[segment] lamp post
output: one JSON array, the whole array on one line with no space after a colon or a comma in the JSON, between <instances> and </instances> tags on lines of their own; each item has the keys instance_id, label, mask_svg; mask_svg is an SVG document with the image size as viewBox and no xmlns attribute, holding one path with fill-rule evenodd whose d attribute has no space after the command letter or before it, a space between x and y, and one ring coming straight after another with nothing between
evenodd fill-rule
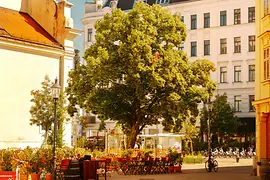
<instances>
[{"instance_id":1,"label":"lamp post","mask_svg":"<svg viewBox=\"0 0 270 180\"><path fill-rule=\"evenodd\" d=\"M105 150L106 154L108 154L108 132L105 126L104 128L104 136Z\"/></svg>"},{"instance_id":2,"label":"lamp post","mask_svg":"<svg viewBox=\"0 0 270 180\"><path fill-rule=\"evenodd\" d=\"M53 148L53 179L56 180L56 150L57 134L57 117L56 110L57 104L60 94L60 85L58 83L58 79L56 77L55 81L55 84L51 87L53 100L54 100L54 131Z\"/></svg>"},{"instance_id":3,"label":"lamp post","mask_svg":"<svg viewBox=\"0 0 270 180\"><path fill-rule=\"evenodd\" d=\"M211 150L211 139L210 135L211 137L210 126L210 114L212 110L212 106L213 106L211 101L209 101L207 105L208 109L208 118L207 122L208 130L208 164L209 168L211 168L210 165L210 160L212 155ZM212 170L210 169L209 169L210 171Z\"/></svg>"}]
</instances>

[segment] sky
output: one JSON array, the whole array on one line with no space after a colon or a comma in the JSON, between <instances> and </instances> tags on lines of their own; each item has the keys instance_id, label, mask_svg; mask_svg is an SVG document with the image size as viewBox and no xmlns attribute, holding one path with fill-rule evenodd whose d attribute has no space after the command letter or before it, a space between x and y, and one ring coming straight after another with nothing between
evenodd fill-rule
<instances>
[{"instance_id":1,"label":"sky","mask_svg":"<svg viewBox=\"0 0 270 180\"><path fill-rule=\"evenodd\" d=\"M84 15L84 3L88 0L67 0L73 4L71 11L71 15L73 19L74 27L75 29L84 30L84 27L81 21ZM80 50L80 53L81 57L83 56L84 52L84 44L83 46L84 40L84 33L82 32L79 36L75 38L74 43L74 48Z\"/></svg>"}]
</instances>

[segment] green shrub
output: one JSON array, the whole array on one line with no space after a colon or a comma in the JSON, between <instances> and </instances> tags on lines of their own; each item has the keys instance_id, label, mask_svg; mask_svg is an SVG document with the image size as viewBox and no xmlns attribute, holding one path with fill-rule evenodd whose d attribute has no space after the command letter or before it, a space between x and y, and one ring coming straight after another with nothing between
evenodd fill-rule
<instances>
[{"instance_id":1,"label":"green shrub","mask_svg":"<svg viewBox=\"0 0 270 180\"><path fill-rule=\"evenodd\" d=\"M183 159L183 163L188 164L199 164L204 162L204 158L200 153L198 156L190 155L186 155Z\"/></svg>"}]
</instances>

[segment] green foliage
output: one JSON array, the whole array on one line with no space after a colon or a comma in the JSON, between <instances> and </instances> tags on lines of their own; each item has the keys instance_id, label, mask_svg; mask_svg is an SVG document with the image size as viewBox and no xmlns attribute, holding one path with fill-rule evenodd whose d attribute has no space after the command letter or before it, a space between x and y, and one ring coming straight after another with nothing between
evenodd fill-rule
<instances>
[{"instance_id":1,"label":"green foliage","mask_svg":"<svg viewBox=\"0 0 270 180\"><path fill-rule=\"evenodd\" d=\"M170 148L168 149L169 153L168 151L168 157L173 158L174 162L173 160L171 163L173 162L175 163L170 165L182 165L183 159L181 155L181 153L177 152L174 148Z\"/></svg>"},{"instance_id":2,"label":"green foliage","mask_svg":"<svg viewBox=\"0 0 270 180\"><path fill-rule=\"evenodd\" d=\"M88 142L86 137L79 137L76 141L75 147L78 148L85 148L87 146L87 142Z\"/></svg>"},{"instance_id":3,"label":"green foliage","mask_svg":"<svg viewBox=\"0 0 270 180\"><path fill-rule=\"evenodd\" d=\"M127 13L115 8L111 14L106 14L103 19L98 21L95 25L96 31L96 42L87 49L84 57L87 61L87 65L78 65L74 70L69 73L68 87L66 90L70 104L68 108L68 113L72 116L74 113L76 104L90 112L97 114L100 119L105 120L110 119L118 122L127 136L128 142L128 148L133 148L135 144L137 136L146 125L153 125L159 123L158 118L164 118L163 125L166 131L173 132L179 132L181 129L182 120L190 114L196 116L199 114L197 106L201 101L205 101L212 96L216 84L210 78L210 72L215 70L214 64L206 60L198 60L192 63L188 61L186 54L177 48L186 40L186 29L184 24L180 20L180 14L172 14L158 5L150 6L144 3L135 3L134 8ZM114 45L116 41L120 45Z\"/></svg>"},{"instance_id":4,"label":"green foliage","mask_svg":"<svg viewBox=\"0 0 270 180\"><path fill-rule=\"evenodd\" d=\"M133 149L125 149L127 150L123 150L121 154L121 157L128 158L130 158L131 157L133 153Z\"/></svg>"},{"instance_id":5,"label":"green foliage","mask_svg":"<svg viewBox=\"0 0 270 180\"><path fill-rule=\"evenodd\" d=\"M182 128L184 135L185 133L184 139L185 137L186 142L190 142L190 150L192 154L193 152L193 139L197 138L199 134L199 130L196 128L195 123L192 122L191 119L185 119L182 123Z\"/></svg>"},{"instance_id":6,"label":"green foliage","mask_svg":"<svg viewBox=\"0 0 270 180\"><path fill-rule=\"evenodd\" d=\"M186 164L199 164L204 163L204 157L200 154L196 156L192 155L186 155L183 159L183 163Z\"/></svg>"},{"instance_id":7,"label":"green foliage","mask_svg":"<svg viewBox=\"0 0 270 180\"><path fill-rule=\"evenodd\" d=\"M44 138L44 144L48 144L48 142L52 143L52 137L53 135L52 126L54 119L54 101L52 97L51 87L54 83L50 81L49 77L46 75L44 80L45 81L41 83L42 85L42 89L40 90L32 90L31 93L32 97L31 101L33 104L30 109L31 117L30 121L30 125L35 125L39 126L45 131ZM65 118L65 111L66 111L64 106L65 102L65 100L63 92L62 92L58 100L56 113L57 111L58 129L58 139L57 143L58 147L61 147L63 142L62 143L63 129L63 122ZM51 136L51 138L48 137ZM47 140L50 139L49 141Z\"/></svg>"},{"instance_id":8,"label":"green foliage","mask_svg":"<svg viewBox=\"0 0 270 180\"><path fill-rule=\"evenodd\" d=\"M12 152L7 149L4 149L0 151L1 155L0 153L0 166L2 166L2 171L12 171L12 163L11 163L13 155Z\"/></svg>"},{"instance_id":9,"label":"green foliage","mask_svg":"<svg viewBox=\"0 0 270 180\"><path fill-rule=\"evenodd\" d=\"M227 100L227 96L225 94L223 95L218 95L216 96L214 101L213 102L213 108L210 114L210 125L211 131L212 133L221 135L221 136L233 134L237 131L237 123L238 119L235 115L235 112ZM204 107L202 111L201 124L201 128L202 132L207 132L207 121L209 114L208 110Z\"/></svg>"}]
</instances>

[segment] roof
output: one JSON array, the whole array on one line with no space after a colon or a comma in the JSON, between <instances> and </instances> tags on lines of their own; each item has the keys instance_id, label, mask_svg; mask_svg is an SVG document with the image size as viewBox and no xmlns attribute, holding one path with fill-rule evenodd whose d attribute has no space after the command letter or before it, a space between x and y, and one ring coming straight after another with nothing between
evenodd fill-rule
<instances>
[{"instance_id":1,"label":"roof","mask_svg":"<svg viewBox=\"0 0 270 180\"><path fill-rule=\"evenodd\" d=\"M118 8L120 8L122 10L129 10L133 8L134 4L137 1L135 0L118 0L117 7ZM173 3L177 3L186 1L190 1L188 0L169 0L171 1L166 0L167 3L165 4L161 4L162 6L167 5ZM156 4L156 0L145 0L146 3L150 5ZM106 0L106 1L103 7L110 7L111 1L113 0Z\"/></svg>"},{"instance_id":2,"label":"roof","mask_svg":"<svg viewBox=\"0 0 270 180\"><path fill-rule=\"evenodd\" d=\"M118 0L117 4L117 8L120 8L122 10L128 10L133 8L134 2L137 0ZM107 0L104 5L104 7L110 7L111 3L112 0Z\"/></svg>"},{"instance_id":3,"label":"roof","mask_svg":"<svg viewBox=\"0 0 270 180\"><path fill-rule=\"evenodd\" d=\"M63 48L60 43L55 40L50 34L27 13L17 11L1 7L0 8L0 37L4 37L37 44L49 46L59 48Z\"/></svg>"}]
</instances>

